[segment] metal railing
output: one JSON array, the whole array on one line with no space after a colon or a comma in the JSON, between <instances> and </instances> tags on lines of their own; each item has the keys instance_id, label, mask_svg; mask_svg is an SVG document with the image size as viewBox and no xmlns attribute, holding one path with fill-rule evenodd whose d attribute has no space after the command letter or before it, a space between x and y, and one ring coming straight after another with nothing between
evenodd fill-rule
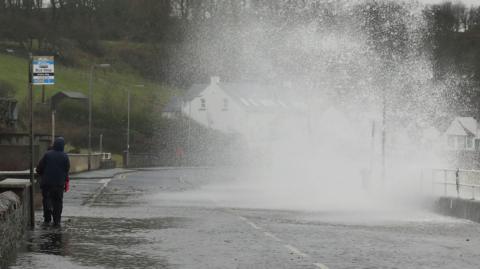
<instances>
[{"instance_id":1,"label":"metal railing","mask_svg":"<svg viewBox=\"0 0 480 269\"><path fill-rule=\"evenodd\" d=\"M469 198L475 200L478 193L480 189L480 170L447 169L432 169L432 193L439 193L438 185L442 189L440 190L444 196L455 196L455 195L459 198Z\"/></svg>"},{"instance_id":2,"label":"metal railing","mask_svg":"<svg viewBox=\"0 0 480 269\"><path fill-rule=\"evenodd\" d=\"M112 158L112 154L110 153L104 152L100 153L102 154L102 160L111 160Z\"/></svg>"}]
</instances>

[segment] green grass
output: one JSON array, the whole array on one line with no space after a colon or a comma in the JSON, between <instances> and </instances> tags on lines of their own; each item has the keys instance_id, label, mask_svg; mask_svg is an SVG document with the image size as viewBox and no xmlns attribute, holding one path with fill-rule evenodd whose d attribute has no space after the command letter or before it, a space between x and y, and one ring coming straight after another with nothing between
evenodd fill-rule
<instances>
[{"instance_id":1,"label":"green grass","mask_svg":"<svg viewBox=\"0 0 480 269\"><path fill-rule=\"evenodd\" d=\"M153 98L158 98L162 104L170 97L174 90L164 85L160 85L156 83L146 80L137 74L116 70L115 65L110 68L100 69L95 69L93 84L93 100L94 106L99 106L99 101L106 98L113 103L121 103L125 102L127 89L130 89L136 101L140 103L151 102ZM13 85L15 89L15 98L21 102L24 101L28 93L28 63L27 59L5 54L0 54L0 79ZM62 90L82 92L88 96L90 77L91 73L89 68L82 69L71 68L56 64L55 69L55 77L56 83L52 86L45 86L47 98ZM41 86L34 86L35 99L41 98ZM142 88L133 86L139 84L145 85Z\"/></svg>"}]
</instances>

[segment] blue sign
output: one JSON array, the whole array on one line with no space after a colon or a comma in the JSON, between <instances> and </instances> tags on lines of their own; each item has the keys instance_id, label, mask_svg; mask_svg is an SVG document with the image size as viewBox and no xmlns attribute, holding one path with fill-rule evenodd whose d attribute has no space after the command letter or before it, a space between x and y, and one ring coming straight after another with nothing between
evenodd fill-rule
<instances>
[{"instance_id":1,"label":"blue sign","mask_svg":"<svg viewBox=\"0 0 480 269\"><path fill-rule=\"evenodd\" d=\"M32 85L52 85L55 83L54 72L54 56L34 56L32 62Z\"/></svg>"}]
</instances>

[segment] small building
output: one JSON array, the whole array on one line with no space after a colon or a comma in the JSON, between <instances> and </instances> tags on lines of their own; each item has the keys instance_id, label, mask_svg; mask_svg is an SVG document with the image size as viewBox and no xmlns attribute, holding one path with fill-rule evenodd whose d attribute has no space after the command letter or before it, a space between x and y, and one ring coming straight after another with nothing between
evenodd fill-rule
<instances>
[{"instance_id":1,"label":"small building","mask_svg":"<svg viewBox=\"0 0 480 269\"><path fill-rule=\"evenodd\" d=\"M478 151L480 139L479 134L479 128L477 120L472 117L456 117L452 122L444 134L444 138L446 143L446 147L448 150L465 151Z\"/></svg>"},{"instance_id":2,"label":"small building","mask_svg":"<svg viewBox=\"0 0 480 269\"><path fill-rule=\"evenodd\" d=\"M211 77L210 83L206 84L193 84L187 92L182 98L173 98L165 107L162 112L162 116L166 118L174 118L181 114L208 128L228 134L239 134L248 141L250 145L260 145L274 136L272 126L279 121L303 109L302 104L292 101L292 98L286 98L282 97L283 92L280 86L264 85L259 83L245 82L221 82L219 77Z\"/></svg>"}]
</instances>

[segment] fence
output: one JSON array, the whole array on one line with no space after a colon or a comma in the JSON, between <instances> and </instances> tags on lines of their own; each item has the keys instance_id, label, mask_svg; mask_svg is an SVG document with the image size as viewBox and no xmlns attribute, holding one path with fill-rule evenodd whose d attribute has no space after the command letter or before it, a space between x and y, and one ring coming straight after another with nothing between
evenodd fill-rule
<instances>
[{"instance_id":1,"label":"fence","mask_svg":"<svg viewBox=\"0 0 480 269\"><path fill-rule=\"evenodd\" d=\"M443 196L455 196L459 198L469 198L474 200L479 197L480 189L480 170L448 169L432 169L432 192L435 194L442 193Z\"/></svg>"}]
</instances>

